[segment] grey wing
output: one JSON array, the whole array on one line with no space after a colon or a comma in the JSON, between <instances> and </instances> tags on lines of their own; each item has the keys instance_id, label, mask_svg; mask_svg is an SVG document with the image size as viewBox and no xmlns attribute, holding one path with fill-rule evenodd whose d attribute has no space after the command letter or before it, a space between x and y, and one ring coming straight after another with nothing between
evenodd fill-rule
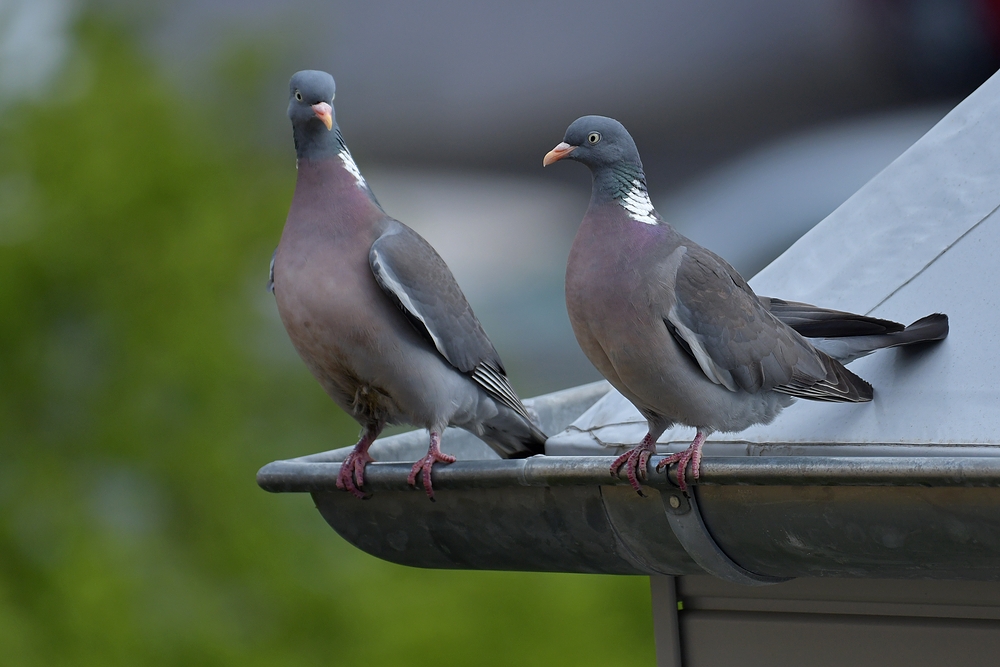
<instances>
[{"instance_id":1,"label":"grey wing","mask_svg":"<svg viewBox=\"0 0 1000 667\"><path fill-rule=\"evenodd\" d=\"M790 327L781 322L765 307L738 273L722 259L700 247L688 246L675 275L675 300L665 319L672 334L691 355L708 378L732 391L742 390L752 393L769 390L814 400L858 402L872 399L870 385L812 346Z\"/></svg>"},{"instance_id":2,"label":"grey wing","mask_svg":"<svg viewBox=\"0 0 1000 667\"><path fill-rule=\"evenodd\" d=\"M401 223L394 221L388 230L372 244L369 255L369 263L378 284L394 300L416 329L428 339L442 356L456 369L467 374L494 398L530 420L525 408L509 383L501 360L444 260L422 237Z\"/></svg>"}]
</instances>

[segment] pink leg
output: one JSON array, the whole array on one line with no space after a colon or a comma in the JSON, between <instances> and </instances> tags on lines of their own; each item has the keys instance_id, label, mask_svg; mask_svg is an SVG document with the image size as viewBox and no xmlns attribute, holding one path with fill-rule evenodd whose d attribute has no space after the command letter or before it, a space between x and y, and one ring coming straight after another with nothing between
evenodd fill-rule
<instances>
[{"instance_id":1,"label":"pink leg","mask_svg":"<svg viewBox=\"0 0 1000 667\"><path fill-rule=\"evenodd\" d=\"M430 445L427 454L412 466L407 482L412 486L416 486L416 477L422 470L422 479L424 488L429 500L434 501L434 495L432 486L431 475L432 467L435 462L448 463L453 463L457 459L453 456L442 453L439 448L440 436L437 432L431 431L430 436Z\"/></svg>"},{"instance_id":2,"label":"pink leg","mask_svg":"<svg viewBox=\"0 0 1000 667\"><path fill-rule=\"evenodd\" d=\"M678 467L677 475L679 488L683 491L687 489L686 480L686 470L688 463L692 463L692 473L696 480L700 478L700 467L702 456L702 447L707 436L706 432L698 429L694 440L690 446L682 452L676 453L661 460L655 468L658 472L670 464L677 463Z\"/></svg>"},{"instance_id":3,"label":"pink leg","mask_svg":"<svg viewBox=\"0 0 1000 667\"><path fill-rule=\"evenodd\" d=\"M368 450L381 431L381 428L366 428L354 449L342 463L336 484L338 489L348 491L361 500L366 497L361 490L364 480L364 469L366 464L375 460L368 454Z\"/></svg>"},{"instance_id":4,"label":"pink leg","mask_svg":"<svg viewBox=\"0 0 1000 667\"><path fill-rule=\"evenodd\" d=\"M621 470L624 466L630 484L641 497L642 494L639 479L645 480L647 475L647 464L650 456L655 453L655 440L648 432L641 442L636 446L616 459L612 464L610 470L612 476L618 477Z\"/></svg>"}]
</instances>

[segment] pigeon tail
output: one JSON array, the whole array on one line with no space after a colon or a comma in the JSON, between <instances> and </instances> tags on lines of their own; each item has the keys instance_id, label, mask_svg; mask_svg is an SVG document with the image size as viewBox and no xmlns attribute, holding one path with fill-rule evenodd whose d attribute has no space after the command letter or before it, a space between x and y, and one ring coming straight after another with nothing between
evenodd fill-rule
<instances>
[{"instance_id":1,"label":"pigeon tail","mask_svg":"<svg viewBox=\"0 0 1000 667\"><path fill-rule=\"evenodd\" d=\"M544 448L547 436L533 423L514 411L502 406L497 416L483 423L483 433L479 436L490 445L503 459L516 459L525 458L546 453Z\"/></svg>"},{"instance_id":2,"label":"pigeon tail","mask_svg":"<svg viewBox=\"0 0 1000 667\"><path fill-rule=\"evenodd\" d=\"M903 331L905 325L893 321L836 310L822 308L809 304L770 297L760 297L761 303L776 317L801 335L808 338L829 338L849 336L875 335Z\"/></svg>"},{"instance_id":3,"label":"pigeon tail","mask_svg":"<svg viewBox=\"0 0 1000 667\"><path fill-rule=\"evenodd\" d=\"M867 355L879 349L939 341L947 337L949 330L949 322L946 314L936 313L920 319L901 330L889 333L858 336L813 338L809 340L814 347L824 352L844 365Z\"/></svg>"}]
</instances>

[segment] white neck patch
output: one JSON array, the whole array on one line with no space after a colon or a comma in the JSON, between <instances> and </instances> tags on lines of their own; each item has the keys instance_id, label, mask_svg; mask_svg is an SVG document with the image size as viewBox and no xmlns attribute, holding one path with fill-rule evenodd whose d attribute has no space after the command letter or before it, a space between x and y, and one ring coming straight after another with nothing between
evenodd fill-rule
<instances>
[{"instance_id":1,"label":"white neck patch","mask_svg":"<svg viewBox=\"0 0 1000 667\"><path fill-rule=\"evenodd\" d=\"M659 221L655 215L655 211L646 189L638 179L632 180L632 185L627 194L618 200L621 206L629 213L629 217L635 220L646 224L655 225L659 224Z\"/></svg>"},{"instance_id":2,"label":"white neck patch","mask_svg":"<svg viewBox=\"0 0 1000 667\"><path fill-rule=\"evenodd\" d=\"M345 148L338 154L343 164L345 169L354 177L359 188L363 188L367 187L366 182L349 151Z\"/></svg>"}]
</instances>

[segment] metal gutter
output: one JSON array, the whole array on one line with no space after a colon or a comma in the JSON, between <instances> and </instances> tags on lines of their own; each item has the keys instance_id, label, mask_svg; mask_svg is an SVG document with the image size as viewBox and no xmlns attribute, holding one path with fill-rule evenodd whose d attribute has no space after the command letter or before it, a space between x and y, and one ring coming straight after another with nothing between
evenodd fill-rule
<instances>
[{"instance_id":1,"label":"metal gutter","mask_svg":"<svg viewBox=\"0 0 1000 667\"><path fill-rule=\"evenodd\" d=\"M706 457L702 464L702 479L690 495L681 494L665 474L650 473L643 498L608 473L611 457L538 457L515 461L461 461L434 469L437 503L405 484L411 463L377 463L367 466L368 501L360 501L334 487L340 463L304 460L278 461L261 468L257 482L271 492L309 492L326 521L348 541L376 557L417 567L637 574L710 574L747 585L774 583L792 577L834 576L1000 580L1000 457L947 456L947 447L930 447L925 457Z\"/></svg>"},{"instance_id":2,"label":"metal gutter","mask_svg":"<svg viewBox=\"0 0 1000 667\"><path fill-rule=\"evenodd\" d=\"M259 471L258 484L270 492L310 492L324 518L347 540L377 557L413 566L649 574L688 574L705 572L743 585L767 585L798 576L926 577L1000 579L1000 457L927 456L923 457L713 457L703 459L699 484L686 495L675 486L675 477L655 472L656 456L652 459L644 498L608 472L613 457L537 457L523 460L461 461L433 470L438 502L430 504L422 492L406 484L411 463L371 463L367 468L365 489L373 495L363 502L335 489L340 463L299 460L272 462Z\"/></svg>"},{"instance_id":3,"label":"metal gutter","mask_svg":"<svg viewBox=\"0 0 1000 667\"><path fill-rule=\"evenodd\" d=\"M700 485L803 486L916 486L939 487L1000 487L1000 457L832 457L773 456L769 457L707 457L702 461ZM628 483L610 476L609 469L614 457L536 457L519 460L461 461L445 466L436 466L433 475L435 489L445 490L525 486L529 487L623 485ZM273 492L303 492L334 491L340 463L289 460L274 462L263 467L256 477L261 488ZM411 463L372 463L366 467L366 489L374 491L411 491L406 480ZM659 489L675 488L674 468L669 481L665 473L655 473L655 463L664 457L653 456L646 484Z\"/></svg>"}]
</instances>

